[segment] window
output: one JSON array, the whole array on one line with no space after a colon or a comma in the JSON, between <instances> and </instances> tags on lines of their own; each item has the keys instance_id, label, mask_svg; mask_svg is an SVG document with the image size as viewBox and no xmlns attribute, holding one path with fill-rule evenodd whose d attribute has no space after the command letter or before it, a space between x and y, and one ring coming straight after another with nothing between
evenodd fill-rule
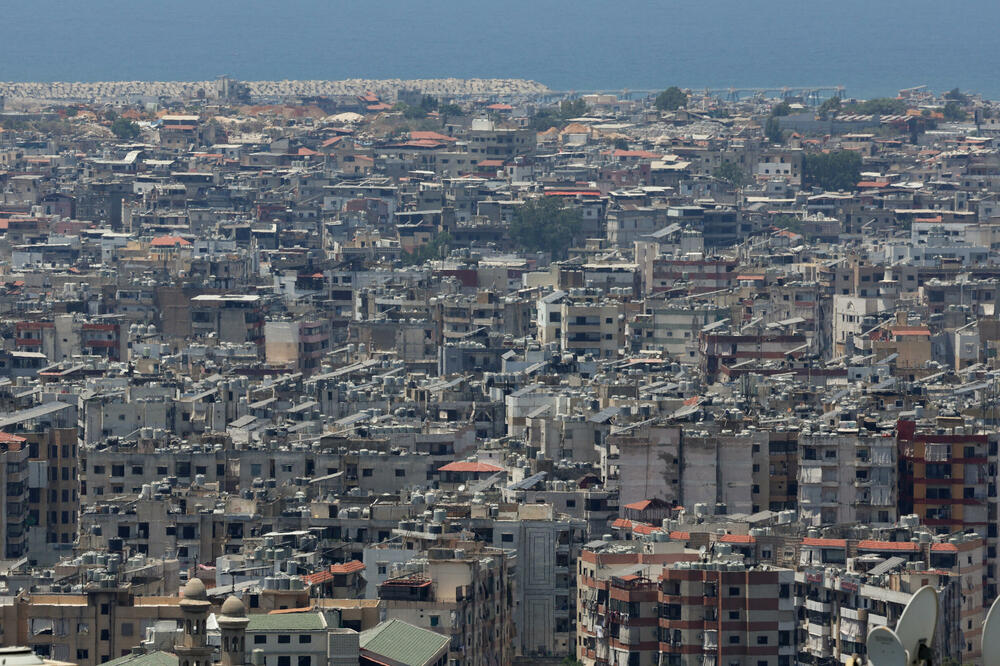
<instances>
[{"instance_id":1,"label":"window","mask_svg":"<svg viewBox=\"0 0 1000 666\"><path fill-rule=\"evenodd\" d=\"M267 640L266 634L255 634L253 641L255 645L261 645L266 644Z\"/></svg>"},{"instance_id":2,"label":"window","mask_svg":"<svg viewBox=\"0 0 1000 666\"><path fill-rule=\"evenodd\" d=\"M732 644L738 644L740 643L740 639L739 635L730 635L729 638L729 643Z\"/></svg>"},{"instance_id":3,"label":"window","mask_svg":"<svg viewBox=\"0 0 1000 666\"><path fill-rule=\"evenodd\" d=\"M308 634L301 634L298 638L298 644L307 644L311 643L312 636Z\"/></svg>"},{"instance_id":4,"label":"window","mask_svg":"<svg viewBox=\"0 0 1000 666\"><path fill-rule=\"evenodd\" d=\"M405 470L403 469L394 469L395 477L399 478L400 477L405 477Z\"/></svg>"},{"instance_id":5,"label":"window","mask_svg":"<svg viewBox=\"0 0 1000 666\"><path fill-rule=\"evenodd\" d=\"M511 533L502 533L501 538L501 542L508 543L514 542L513 541L513 534Z\"/></svg>"},{"instance_id":6,"label":"window","mask_svg":"<svg viewBox=\"0 0 1000 666\"><path fill-rule=\"evenodd\" d=\"M287 655L283 655L278 657L277 662L277 666L291 666L291 657Z\"/></svg>"},{"instance_id":7,"label":"window","mask_svg":"<svg viewBox=\"0 0 1000 666\"><path fill-rule=\"evenodd\" d=\"M729 588L729 596L739 596L740 592L740 588L738 587L732 586L730 587Z\"/></svg>"},{"instance_id":8,"label":"window","mask_svg":"<svg viewBox=\"0 0 1000 666\"><path fill-rule=\"evenodd\" d=\"M372 477L373 475L373 469L369 468L365 468L367 469L362 469L362 477Z\"/></svg>"},{"instance_id":9,"label":"window","mask_svg":"<svg viewBox=\"0 0 1000 666\"><path fill-rule=\"evenodd\" d=\"M757 644L760 645L767 645L768 643L768 637L765 635L761 635L757 637Z\"/></svg>"},{"instance_id":10,"label":"window","mask_svg":"<svg viewBox=\"0 0 1000 666\"><path fill-rule=\"evenodd\" d=\"M299 655L297 661L297 666L311 666L311 656L307 655Z\"/></svg>"},{"instance_id":11,"label":"window","mask_svg":"<svg viewBox=\"0 0 1000 666\"><path fill-rule=\"evenodd\" d=\"M277 640L278 644L287 644L291 642L291 636L289 635L278 635Z\"/></svg>"},{"instance_id":12,"label":"window","mask_svg":"<svg viewBox=\"0 0 1000 666\"><path fill-rule=\"evenodd\" d=\"M429 617L430 625L431 627L435 627L439 626L440 620L440 616L436 615L432 615L430 616Z\"/></svg>"}]
</instances>

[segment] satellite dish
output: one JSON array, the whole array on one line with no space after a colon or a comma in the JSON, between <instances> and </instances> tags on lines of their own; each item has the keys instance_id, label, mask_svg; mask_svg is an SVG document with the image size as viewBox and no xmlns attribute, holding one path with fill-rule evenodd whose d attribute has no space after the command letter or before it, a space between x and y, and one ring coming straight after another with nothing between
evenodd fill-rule
<instances>
[{"instance_id":1,"label":"satellite dish","mask_svg":"<svg viewBox=\"0 0 1000 666\"><path fill-rule=\"evenodd\" d=\"M866 643L869 663L873 666L906 666L907 658L905 651L895 632L885 626L879 626L869 632Z\"/></svg>"},{"instance_id":2,"label":"satellite dish","mask_svg":"<svg viewBox=\"0 0 1000 666\"><path fill-rule=\"evenodd\" d=\"M934 587L927 585L917 591L906 606L896 625L895 633L907 654L908 663L912 666L927 658L920 655L920 646L924 645L929 649L932 644L937 623L938 609L938 596Z\"/></svg>"},{"instance_id":3,"label":"satellite dish","mask_svg":"<svg viewBox=\"0 0 1000 666\"><path fill-rule=\"evenodd\" d=\"M466 490L466 486L464 484L457 486L457 491L459 492L463 492Z\"/></svg>"},{"instance_id":4,"label":"satellite dish","mask_svg":"<svg viewBox=\"0 0 1000 666\"><path fill-rule=\"evenodd\" d=\"M699 556L703 559L707 552L707 547L703 544L699 549Z\"/></svg>"},{"instance_id":5,"label":"satellite dish","mask_svg":"<svg viewBox=\"0 0 1000 666\"><path fill-rule=\"evenodd\" d=\"M984 666L1000 666L1000 599L997 599L992 605L988 613L983 627L982 638L982 656Z\"/></svg>"}]
</instances>

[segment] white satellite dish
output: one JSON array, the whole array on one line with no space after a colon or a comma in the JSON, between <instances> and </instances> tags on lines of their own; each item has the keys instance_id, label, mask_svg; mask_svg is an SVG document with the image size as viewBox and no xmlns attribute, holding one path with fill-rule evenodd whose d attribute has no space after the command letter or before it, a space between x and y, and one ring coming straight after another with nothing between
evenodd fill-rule
<instances>
[{"instance_id":1,"label":"white satellite dish","mask_svg":"<svg viewBox=\"0 0 1000 666\"><path fill-rule=\"evenodd\" d=\"M931 647L937 623L938 611L938 596L934 587L927 585L917 591L906 606L896 625L895 633L907 654L908 663L913 666L930 657L920 655L920 645L925 645L927 649Z\"/></svg>"},{"instance_id":2,"label":"white satellite dish","mask_svg":"<svg viewBox=\"0 0 1000 666\"><path fill-rule=\"evenodd\" d=\"M906 666L907 658L905 651L895 632L885 626L879 626L869 632L866 643L868 656L868 663L874 666Z\"/></svg>"},{"instance_id":3,"label":"white satellite dish","mask_svg":"<svg viewBox=\"0 0 1000 666\"><path fill-rule=\"evenodd\" d=\"M982 656L984 666L1000 666L1000 599L997 599L992 605L988 613L983 627L982 638Z\"/></svg>"}]
</instances>

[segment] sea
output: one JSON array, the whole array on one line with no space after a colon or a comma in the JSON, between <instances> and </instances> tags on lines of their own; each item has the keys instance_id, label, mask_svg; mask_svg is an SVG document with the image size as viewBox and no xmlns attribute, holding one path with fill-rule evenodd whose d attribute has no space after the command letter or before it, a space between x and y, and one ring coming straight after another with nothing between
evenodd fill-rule
<instances>
[{"instance_id":1,"label":"sea","mask_svg":"<svg viewBox=\"0 0 1000 666\"><path fill-rule=\"evenodd\" d=\"M892 96L900 89L924 85L937 92L955 88L1000 99L997 52L1000 3L995 0L600 0L187 0L0 0L0 81L208 80L223 74L249 80L380 78L530 78L557 90L644 90L676 85L694 88L822 87L843 86L846 97Z\"/></svg>"}]
</instances>

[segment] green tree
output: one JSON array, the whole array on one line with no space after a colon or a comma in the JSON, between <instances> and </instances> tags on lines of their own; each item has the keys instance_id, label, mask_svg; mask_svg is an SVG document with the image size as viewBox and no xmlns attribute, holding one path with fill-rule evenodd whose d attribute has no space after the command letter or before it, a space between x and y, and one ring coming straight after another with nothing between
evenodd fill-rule
<instances>
[{"instance_id":1,"label":"green tree","mask_svg":"<svg viewBox=\"0 0 1000 666\"><path fill-rule=\"evenodd\" d=\"M727 183L737 188L744 187L749 181L746 173L739 165L734 162L724 162L712 172L714 177Z\"/></svg>"},{"instance_id":2,"label":"green tree","mask_svg":"<svg viewBox=\"0 0 1000 666\"><path fill-rule=\"evenodd\" d=\"M564 206L562 201L554 197L544 197L527 201L517 208L510 226L510 237L521 250L532 251L542 251L550 253L553 258L564 258L568 249L576 240L582 226L582 217L579 210Z\"/></svg>"},{"instance_id":3,"label":"green tree","mask_svg":"<svg viewBox=\"0 0 1000 666\"><path fill-rule=\"evenodd\" d=\"M567 120L585 115L589 109L583 99L578 98L573 100L561 100L559 107L559 113L563 120Z\"/></svg>"},{"instance_id":4,"label":"green tree","mask_svg":"<svg viewBox=\"0 0 1000 666\"><path fill-rule=\"evenodd\" d=\"M827 153L807 154L803 156L803 184L807 186L816 186L828 191L835 190L853 190L860 178L860 173L862 165L862 158L857 152L843 150Z\"/></svg>"},{"instance_id":5,"label":"green tree","mask_svg":"<svg viewBox=\"0 0 1000 666\"><path fill-rule=\"evenodd\" d=\"M446 231L442 231L435 236L427 243L415 249L410 253L403 254L401 260L404 265L421 265L428 261L443 258L449 254L453 240L450 234Z\"/></svg>"},{"instance_id":6,"label":"green tree","mask_svg":"<svg viewBox=\"0 0 1000 666\"><path fill-rule=\"evenodd\" d=\"M825 119L832 115L836 115L841 109L841 101L839 97L831 97L823 102L818 109L818 115L823 119Z\"/></svg>"},{"instance_id":7,"label":"green tree","mask_svg":"<svg viewBox=\"0 0 1000 666\"><path fill-rule=\"evenodd\" d=\"M773 107L771 112L771 116L778 117L786 116L790 115L791 111L791 106L786 102L783 101Z\"/></svg>"},{"instance_id":8,"label":"green tree","mask_svg":"<svg viewBox=\"0 0 1000 666\"><path fill-rule=\"evenodd\" d=\"M458 117L464 115L462 108L456 104L450 103L439 106L438 110L441 115L445 117Z\"/></svg>"},{"instance_id":9,"label":"green tree","mask_svg":"<svg viewBox=\"0 0 1000 666\"><path fill-rule=\"evenodd\" d=\"M671 111L685 107L688 101L688 95L676 86L672 86L658 94L654 101L654 106L661 111Z\"/></svg>"},{"instance_id":10,"label":"green tree","mask_svg":"<svg viewBox=\"0 0 1000 666\"><path fill-rule=\"evenodd\" d=\"M614 148L621 150L629 150L629 143L627 139L623 137L619 137L614 140Z\"/></svg>"},{"instance_id":11,"label":"green tree","mask_svg":"<svg viewBox=\"0 0 1000 666\"><path fill-rule=\"evenodd\" d=\"M907 106L902 100L894 98L876 98L852 105L849 110L860 114L879 115L898 115L903 114L906 110Z\"/></svg>"},{"instance_id":12,"label":"green tree","mask_svg":"<svg viewBox=\"0 0 1000 666\"><path fill-rule=\"evenodd\" d=\"M970 103L969 97L960 91L958 87L956 87L944 94L944 100L955 101L963 105Z\"/></svg>"},{"instance_id":13,"label":"green tree","mask_svg":"<svg viewBox=\"0 0 1000 666\"><path fill-rule=\"evenodd\" d=\"M946 103L943 109L943 114L945 119L951 121L962 121L966 119L967 115L960 102L953 100Z\"/></svg>"},{"instance_id":14,"label":"green tree","mask_svg":"<svg viewBox=\"0 0 1000 666\"><path fill-rule=\"evenodd\" d=\"M140 134L139 126L135 122L119 117L112 122L111 129L112 133L121 141L130 141L136 139Z\"/></svg>"},{"instance_id":15,"label":"green tree","mask_svg":"<svg viewBox=\"0 0 1000 666\"><path fill-rule=\"evenodd\" d=\"M784 138L779 122L775 116L769 116L764 125L764 133L766 138L773 143L782 143Z\"/></svg>"}]
</instances>

